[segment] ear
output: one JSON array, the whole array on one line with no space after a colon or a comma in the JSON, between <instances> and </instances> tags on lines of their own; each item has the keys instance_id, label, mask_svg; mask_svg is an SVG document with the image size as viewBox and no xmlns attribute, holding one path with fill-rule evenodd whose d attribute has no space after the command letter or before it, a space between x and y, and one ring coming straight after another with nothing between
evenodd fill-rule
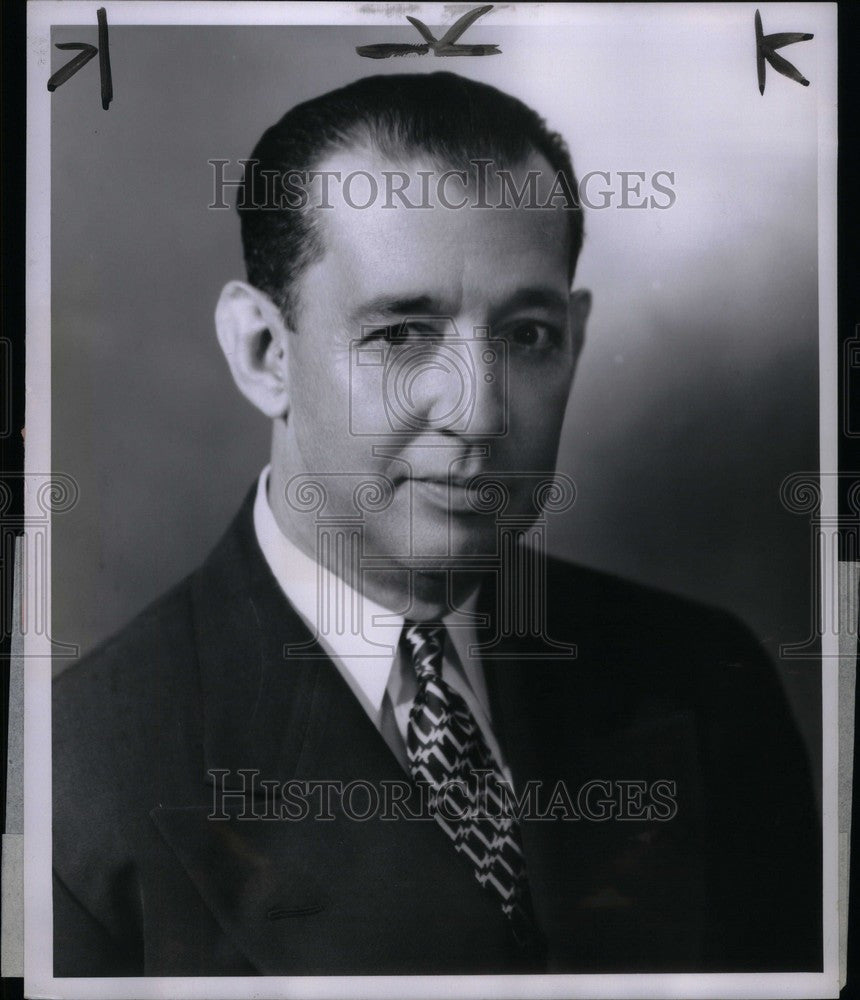
<instances>
[{"instance_id":1,"label":"ear","mask_svg":"<svg viewBox=\"0 0 860 1000\"><path fill-rule=\"evenodd\" d=\"M590 291L585 289L581 289L571 293L569 301L569 309L568 313L570 329L575 361L577 360L584 343L586 324L591 310L592 298Z\"/></svg>"},{"instance_id":2,"label":"ear","mask_svg":"<svg viewBox=\"0 0 860 1000\"><path fill-rule=\"evenodd\" d=\"M289 407L287 372L288 367L287 336L288 332L280 312L269 297L245 282L231 281L222 290L215 311L215 322L218 339L237 387L261 412L273 419L285 416Z\"/></svg>"}]
</instances>

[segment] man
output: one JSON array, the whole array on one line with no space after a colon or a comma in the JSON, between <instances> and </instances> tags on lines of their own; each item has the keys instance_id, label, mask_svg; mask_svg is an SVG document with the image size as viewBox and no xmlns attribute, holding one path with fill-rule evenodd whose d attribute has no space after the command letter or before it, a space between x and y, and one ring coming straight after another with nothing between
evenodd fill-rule
<instances>
[{"instance_id":1,"label":"man","mask_svg":"<svg viewBox=\"0 0 860 1000\"><path fill-rule=\"evenodd\" d=\"M57 975L381 974L801 970L820 969L819 838L805 755L772 668L743 628L725 614L543 557L543 506L563 503L564 479L553 480L559 435L590 305L587 292L571 290L583 230L569 154L533 111L494 88L444 73L368 78L292 109L258 142L238 201L249 281L228 283L215 309L218 338L238 387L273 425L271 461L208 562L57 683L54 703L55 971Z\"/></svg>"}]
</instances>

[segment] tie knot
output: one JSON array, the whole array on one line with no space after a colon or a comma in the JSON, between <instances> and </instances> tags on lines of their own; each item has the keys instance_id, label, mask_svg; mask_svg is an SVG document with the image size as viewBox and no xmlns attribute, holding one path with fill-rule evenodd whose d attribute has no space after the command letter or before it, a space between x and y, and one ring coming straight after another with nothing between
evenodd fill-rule
<instances>
[{"instance_id":1,"label":"tie knot","mask_svg":"<svg viewBox=\"0 0 860 1000\"><path fill-rule=\"evenodd\" d=\"M407 621L404 626L403 639L410 654L413 667L419 680L440 675L442 666L443 626L430 626Z\"/></svg>"}]
</instances>

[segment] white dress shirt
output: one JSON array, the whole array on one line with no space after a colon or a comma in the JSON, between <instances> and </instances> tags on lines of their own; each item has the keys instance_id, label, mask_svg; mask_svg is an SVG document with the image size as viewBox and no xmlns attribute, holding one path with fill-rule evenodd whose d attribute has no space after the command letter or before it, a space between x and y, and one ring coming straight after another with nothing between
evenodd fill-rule
<instances>
[{"instance_id":1,"label":"white dress shirt","mask_svg":"<svg viewBox=\"0 0 860 1000\"><path fill-rule=\"evenodd\" d=\"M255 533L264 557L283 592L330 658L405 770L409 772L406 739L409 715L417 689L417 680L409 659L398 649L405 616L382 607L339 580L337 587L326 586L332 579L331 572L304 553L280 531L268 500L269 465L265 467L259 478L253 514ZM442 678L465 699L506 782L512 779L491 726L489 698L479 656L469 656L469 647L476 642L475 628L455 612L445 617ZM321 630L318 594L339 593L343 599L328 617L329 627ZM473 612L478 597L475 591L460 610L467 613Z\"/></svg>"}]
</instances>

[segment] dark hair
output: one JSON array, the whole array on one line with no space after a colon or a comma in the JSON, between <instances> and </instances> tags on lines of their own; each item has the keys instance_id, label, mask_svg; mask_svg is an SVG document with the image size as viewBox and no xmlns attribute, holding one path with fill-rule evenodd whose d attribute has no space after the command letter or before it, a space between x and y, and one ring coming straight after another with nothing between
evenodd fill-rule
<instances>
[{"instance_id":1,"label":"dark hair","mask_svg":"<svg viewBox=\"0 0 860 1000\"><path fill-rule=\"evenodd\" d=\"M491 159L502 168L519 165L535 151L545 157L556 175L561 174L574 198L577 187L570 156L562 136L549 130L541 117L521 101L489 85L446 72L427 74L392 74L366 77L294 107L261 136L248 163L237 201L248 282L268 294L289 321L295 322L297 305L296 284L306 265L321 257L324 249L311 209L255 207L254 179L268 171L281 178L293 171L311 171L330 153L358 143L370 143L386 157L394 160L407 154L424 153L452 167L479 158ZM577 202L567 208L570 229L569 268L571 281L583 238L582 212Z\"/></svg>"}]
</instances>

